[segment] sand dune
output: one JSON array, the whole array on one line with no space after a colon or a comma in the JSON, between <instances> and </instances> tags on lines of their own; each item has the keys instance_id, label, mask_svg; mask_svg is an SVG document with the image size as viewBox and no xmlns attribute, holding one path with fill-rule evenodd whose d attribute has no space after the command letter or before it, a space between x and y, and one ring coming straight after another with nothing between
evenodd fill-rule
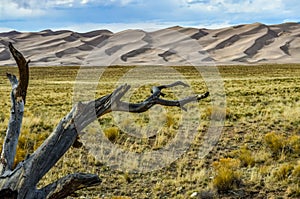
<instances>
[{"instance_id":1,"label":"sand dune","mask_svg":"<svg viewBox=\"0 0 300 199\"><path fill-rule=\"evenodd\" d=\"M49 30L45 30L38 32L19 32L15 31L0 33L0 65L15 65L14 60L12 59L7 47L8 42L12 42L17 48L21 50L28 59L31 59L31 65L47 66L58 65L92 65L103 66L115 64L118 65L188 65L193 64L197 65L216 64L247 64L270 63L300 63L300 24L296 23L288 23L268 26L264 24L256 23L241 25L218 29L206 29L186 28L178 26L168 28L152 32L148 32L141 30L128 30L116 33L113 33L107 30L97 30L85 33L79 33L66 30L55 31Z\"/></svg>"}]
</instances>

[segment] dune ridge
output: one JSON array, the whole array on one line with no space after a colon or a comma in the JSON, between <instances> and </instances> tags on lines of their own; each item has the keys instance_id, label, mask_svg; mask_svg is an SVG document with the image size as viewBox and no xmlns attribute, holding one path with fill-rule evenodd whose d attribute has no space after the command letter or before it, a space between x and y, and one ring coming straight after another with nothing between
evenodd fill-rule
<instances>
[{"instance_id":1,"label":"dune ridge","mask_svg":"<svg viewBox=\"0 0 300 199\"><path fill-rule=\"evenodd\" d=\"M245 24L217 29L193 28L189 28L177 26L159 30L152 32L148 32L141 30L127 30L113 34L110 30L99 30L83 33L79 33L67 30L52 31L52 30L43 30L39 32L23 32L13 31L0 33L0 65L15 65L7 47L8 42L12 42L15 46L23 52L26 57L32 61L31 65L42 66L88 65L100 66L115 65L188 65L193 64L202 65L214 63L215 64L248 64L271 63L300 63L300 23L287 23L275 25L267 25L259 23Z\"/></svg>"}]
</instances>

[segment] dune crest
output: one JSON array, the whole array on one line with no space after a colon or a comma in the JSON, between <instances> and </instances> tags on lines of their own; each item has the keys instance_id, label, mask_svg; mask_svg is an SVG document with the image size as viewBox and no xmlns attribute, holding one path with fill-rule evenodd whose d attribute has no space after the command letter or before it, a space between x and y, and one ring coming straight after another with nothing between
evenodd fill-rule
<instances>
[{"instance_id":1,"label":"dune crest","mask_svg":"<svg viewBox=\"0 0 300 199\"><path fill-rule=\"evenodd\" d=\"M300 23L287 23L275 25L267 25L259 23L247 24L217 29L204 29L188 28L176 26L151 32L147 32L142 30L127 30L117 33L113 33L108 30L99 30L83 33L79 33L67 30L51 31L53 30L43 30L39 32L19 32L15 31L0 33L0 65L14 65L13 59L11 59L7 46L8 42L12 42L32 61L31 65L44 66L85 65L95 65L104 66L113 64L120 65L188 65L191 63L203 64L204 66L208 62L218 64L248 64L271 63L300 63Z\"/></svg>"}]
</instances>

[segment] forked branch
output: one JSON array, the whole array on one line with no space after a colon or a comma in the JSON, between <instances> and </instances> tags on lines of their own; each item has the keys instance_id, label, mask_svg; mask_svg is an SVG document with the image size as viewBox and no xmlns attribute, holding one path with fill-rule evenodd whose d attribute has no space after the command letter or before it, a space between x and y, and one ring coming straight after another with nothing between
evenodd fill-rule
<instances>
[{"instance_id":1,"label":"forked branch","mask_svg":"<svg viewBox=\"0 0 300 199\"><path fill-rule=\"evenodd\" d=\"M133 104L133 103L122 102L118 100L112 105L114 105L112 109L114 111L126 111L135 113L139 113L147 111L148 109L157 104L159 104L165 106L174 106L179 107L184 110L186 111L186 109L184 106L188 103L195 101L198 101L207 97L208 97L209 93L207 92L203 94L199 95L191 96L183 99L177 100L166 100L159 97L165 97L165 94L161 92L163 90L161 89L169 88L180 85L186 87L188 87L188 85L180 81L178 81L172 84L157 86L158 87L153 87L151 91L152 95L142 102Z\"/></svg>"},{"instance_id":2,"label":"forked branch","mask_svg":"<svg viewBox=\"0 0 300 199\"><path fill-rule=\"evenodd\" d=\"M11 113L8 128L2 150L0 166L0 196L10 196L10 198L20 198L24 199L39 198L63 198L82 188L99 184L101 181L97 175L77 173L68 175L40 189L35 188L42 178L46 174L74 143L82 130L92 122L103 115L113 111L123 111L137 113L145 112L156 104L166 106L175 106L180 108L186 110L184 106L188 103L206 98L210 94L207 92L200 95L196 95L177 100L170 100L162 99L165 95L162 90L170 87L179 86L187 87L188 85L179 81L172 84L153 87L151 95L143 101L139 103L129 103L120 100L131 87L125 84L119 87L110 94L89 102L78 102L72 109L59 123L55 129L39 148L26 159L13 168L15 154L21 127L26 96L29 78L29 71L28 67L29 61L26 61L22 54L14 48L10 42L9 48L18 65L20 76L20 82L14 75L6 74L12 85L11 100Z\"/></svg>"},{"instance_id":3,"label":"forked branch","mask_svg":"<svg viewBox=\"0 0 300 199\"><path fill-rule=\"evenodd\" d=\"M165 106L174 106L179 107L184 110L187 110L184 106L188 103L198 101L205 98L209 97L209 91L202 94L192 96L177 100L170 100L162 99L161 96L165 96L165 94L161 92L163 89L172 87L177 86L181 86L188 87L188 85L180 81L178 81L172 84L157 86L152 88L151 95L143 101L139 103L130 103L121 101L121 99L126 93L130 89L130 85L125 84L119 87L112 93L108 95L87 103L83 103L79 102L76 109L75 119L77 130L80 131L97 118L98 118L107 113L114 111L119 111L137 113L145 112L155 105L157 104Z\"/></svg>"}]
</instances>

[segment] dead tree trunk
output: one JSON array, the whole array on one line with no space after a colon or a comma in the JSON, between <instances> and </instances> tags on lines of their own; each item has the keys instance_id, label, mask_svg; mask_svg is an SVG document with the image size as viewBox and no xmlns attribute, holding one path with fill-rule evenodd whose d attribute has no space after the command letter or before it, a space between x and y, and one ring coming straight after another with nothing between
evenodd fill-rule
<instances>
[{"instance_id":1,"label":"dead tree trunk","mask_svg":"<svg viewBox=\"0 0 300 199\"><path fill-rule=\"evenodd\" d=\"M63 198L68 196L77 190L102 183L97 175L93 174L77 173L68 175L38 190L36 186L41 179L54 165L72 145L75 141L79 132L96 119L107 113L114 111L124 111L137 113L146 111L156 104L167 106L176 106L184 109L184 105L190 102L200 100L208 96L208 92L202 95L191 96L184 99L175 101L165 100L159 97L163 96L162 89L180 85L188 86L180 81L169 85L164 85L152 88L152 95L140 103L135 104L124 102L120 100L131 87L128 85L122 85L110 94L90 102L79 103L73 107L71 111L61 120L55 129L39 148L32 154L13 168L14 159L16 154L16 149L21 128L29 76L29 72L28 67L29 61L26 61L22 54L15 49L10 42L9 47L10 51L17 63L19 70L19 82L15 75L7 74L12 86L11 97L11 110L9 123L2 149L0 165L0 198L34 199L53 198Z\"/></svg>"}]
</instances>

